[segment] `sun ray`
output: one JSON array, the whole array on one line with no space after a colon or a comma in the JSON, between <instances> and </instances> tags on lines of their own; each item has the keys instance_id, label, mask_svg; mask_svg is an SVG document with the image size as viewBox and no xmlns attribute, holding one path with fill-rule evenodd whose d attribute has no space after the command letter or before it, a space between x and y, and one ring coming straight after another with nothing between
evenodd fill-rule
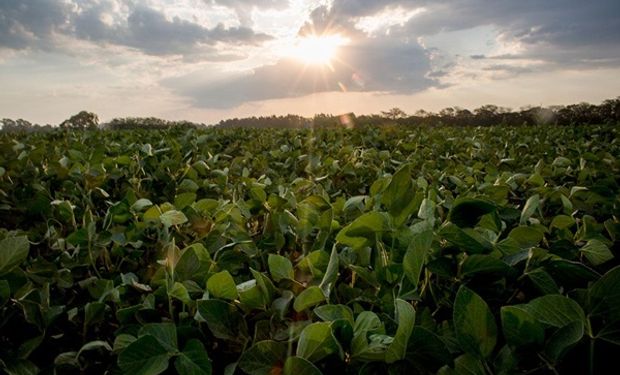
<instances>
[{"instance_id":1,"label":"sun ray","mask_svg":"<svg viewBox=\"0 0 620 375\"><path fill-rule=\"evenodd\" d=\"M333 59L336 58L338 50L340 47L349 43L348 39L338 34L328 35L317 35L313 34L298 38L288 51L288 55L298 60L307 65L317 65L330 66Z\"/></svg>"}]
</instances>

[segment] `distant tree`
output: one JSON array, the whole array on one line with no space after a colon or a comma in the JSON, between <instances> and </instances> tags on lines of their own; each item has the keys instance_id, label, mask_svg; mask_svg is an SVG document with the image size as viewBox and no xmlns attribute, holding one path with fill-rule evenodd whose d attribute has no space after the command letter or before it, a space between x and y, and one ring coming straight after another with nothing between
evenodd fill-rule
<instances>
[{"instance_id":1,"label":"distant tree","mask_svg":"<svg viewBox=\"0 0 620 375\"><path fill-rule=\"evenodd\" d=\"M82 130L89 129L96 129L99 123L99 118L95 113L84 111L82 111L77 114L72 116L68 119L62 122L60 125L61 128L70 129Z\"/></svg>"},{"instance_id":2,"label":"distant tree","mask_svg":"<svg viewBox=\"0 0 620 375\"><path fill-rule=\"evenodd\" d=\"M402 110L400 108L394 107L387 111L381 111L381 114L385 117L389 119L394 120L403 118L407 117L407 114Z\"/></svg>"},{"instance_id":3,"label":"distant tree","mask_svg":"<svg viewBox=\"0 0 620 375\"><path fill-rule=\"evenodd\" d=\"M1 119L0 123L2 126L2 130L8 132L27 131L31 131L33 128L33 124L26 120L20 119L16 120L8 119Z\"/></svg>"}]
</instances>

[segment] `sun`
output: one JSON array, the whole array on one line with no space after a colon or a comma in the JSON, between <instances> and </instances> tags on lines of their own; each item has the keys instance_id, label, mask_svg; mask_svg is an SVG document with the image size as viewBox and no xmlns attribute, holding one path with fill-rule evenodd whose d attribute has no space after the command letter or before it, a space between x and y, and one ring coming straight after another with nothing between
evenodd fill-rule
<instances>
[{"instance_id":1,"label":"sun","mask_svg":"<svg viewBox=\"0 0 620 375\"><path fill-rule=\"evenodd\" d=\"M331 65L331 63L336 57L339 48L349 42L349 40L337 34L332 35L312 35L298 38L292 46L289 52L289 55L308 65Z\"/></svg>"}]
</instances>

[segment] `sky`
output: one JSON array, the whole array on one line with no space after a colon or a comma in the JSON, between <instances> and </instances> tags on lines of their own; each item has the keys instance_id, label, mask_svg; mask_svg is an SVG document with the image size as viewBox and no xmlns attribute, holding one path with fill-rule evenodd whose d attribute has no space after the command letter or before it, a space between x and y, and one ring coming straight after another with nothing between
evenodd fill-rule
<instances>
[{"instance_id":1,"label":"sky","mask_svg":"<svg viewBox=\"0 0 620 375\"><path fill-rule=\"evenodd\" d=\"M411 114L420 109L436 111L452 105L472 109L488 103L517 109L527 105L561 105L585 101L595 103L620 96L620 0L253 0L0 0L0 118L21 118L41 124L56 124L82 110L95 111L104 122L116 117L152 116L172 120L186 120L210 124L229 118L267 115L340 113L373 114L396 106Z\"/></svg>"}]
</instances>

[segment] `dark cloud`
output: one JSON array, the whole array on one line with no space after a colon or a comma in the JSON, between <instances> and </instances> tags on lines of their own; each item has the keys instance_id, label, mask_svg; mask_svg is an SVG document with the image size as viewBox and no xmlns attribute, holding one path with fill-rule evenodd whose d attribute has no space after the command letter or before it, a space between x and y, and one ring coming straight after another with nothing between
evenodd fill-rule
<instances>
[{"instance_id":1,"label":"dark cloud","mask_svg":"<svg viewBox=\"0 0 620 375\"><path fill-rule=\"evenodd\" d=\"M138 7L132 10L125 22L120 25L106 25L101 18L101 9L96 7L86 10L75 17L76 35L89 40L132 47L154 55L179 54L188 53L199 44L206 44L211 45L218 42L250 44L256 44L271 38L264 34L258 34L246 27L240 27L226 28L221 24L210 30L195 23L177 18L168 20L163 13L147 7Z\"/></svg>"},{"instance_id":2,"label":"dark cloud","mask_svg":"<svg viewBox=\"0 0 620 375\"><path fill-rule=\"evenodd\" d=\"M498 0L491 2L480 0L454 0L456 1L419 2L418 5L426 7L427 11L412 19L405 28L405 32L411 35L423 36L436 34L445 31L457 31L485 25L493 26L503 40L518 42L523 49L520 53L521 57L529 57L567 66L593 60L617 63L620 58L620 3L616 0L594 0L590 1L572 0L550 0L542 2L535 0Z\"/></svg>"},{"instance_id":3,"label":"dark cloud","mask_svg":"<svg viewBox=\"0 0 620 375\"><path fill-rule=\"evenodd\" d=\"M251 45L260 43L271 38L267 34L256 33L251 29L243 26L227 28L220 24L213 28L206 28L196 23L178 18L169 19L162 13L149 7L129 5L129 13L123 16L114 11L115 1L79 1L72 6L52 0L27 0L23 1L4 0L0 1L0 46L14 49L39 48L43 45L49 46L53 42L54 34L62 34L99 43L131 47L153 55L181 54L192 53L197 45L213 45L217 43L246 44ZM104 16L112 16L112 21L104 22Z\"/></svg>"},{"instance_id":4,"label":"dark cloud","mask_svg":"<svg viewBox=\"0 0 620 375\"><path fill-rule=\"evenodd\" d=\"M24 49L36 45L41 46L42 43L50 39L54 33L61 31L66 28L66 24L68 20L69 6L61 2L53 0L0 0L0 47L4 47L14 49Z\"/></svg>"},{"instance_id":5,"label":"dark cloud","mask_svg":"<svg viewBox=\"0 0 620 375\"><path fill-rule=\"evenodd\" d=\"M428 53L417 43L404 43L386 37L364 40L342 47L338 54L339 59L332 62L332 67L311 65L304 66L300 61L286 59L274 64L255 69L252 74L235 77L216 83L204 82L198 73L179 78L166 80L164 84L183 96L193 99L196 106L208 108L231 108L246 102L308 95L314 93L344 90L409 94L422 90L437 83L431 78L426 78L431 69Z\"/></svg>"},{"instance_id":6,"label":"dark cloud","mask_svg":"<svg viewBox=\"0 0 620 375\"><path fill-rule=\"evenodd\" d=\"M425 11L415 16L403 27L393 27L390 31L393 39L431 36L442 33L463 31L482 26L489 26L494 28L500 41L519 44L522 50L511 55L503 55L502 59L536 59L559 67L616 66L620 65L620 0L549 0L545 1L533 0L433 0L334 0L331 8L319 7L311 14L310 19L300 30L300 34L342 31L360 34L352 28L361 17L375 15L386 9L400 7L407 9L425 8ZM492 58L481 53L469 56L473 59ZM524 69L515 69L526 73Z\"/></svg>"}]
</instances>

